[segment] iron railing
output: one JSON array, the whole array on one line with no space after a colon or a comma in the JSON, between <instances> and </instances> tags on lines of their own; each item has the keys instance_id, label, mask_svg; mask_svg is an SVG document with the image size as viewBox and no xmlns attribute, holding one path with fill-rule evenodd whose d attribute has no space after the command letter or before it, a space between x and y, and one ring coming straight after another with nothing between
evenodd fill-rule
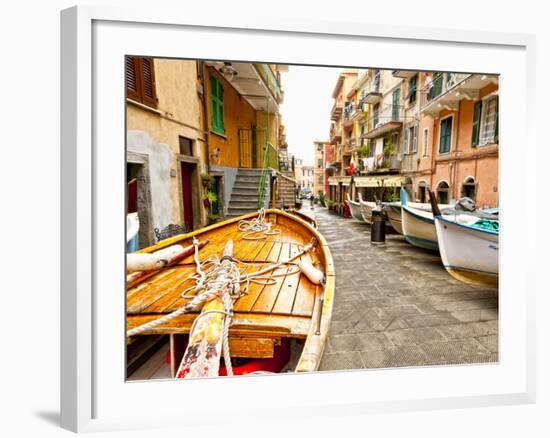
<instances>
[{"instance_id":1,"label":"iron railing","mask_svg":"<svg viewBox=\"0 0 550 438\"><path fill-rule=\"evenodd\" d=\"M278 170L278 156L277 151L271 143L267 142L266 143L263 150L262 171L259 184L258 191L257 205L258 209L264 207L266 191L269 182L270 168L273 169Z\"/></svg>"}]
</instances>

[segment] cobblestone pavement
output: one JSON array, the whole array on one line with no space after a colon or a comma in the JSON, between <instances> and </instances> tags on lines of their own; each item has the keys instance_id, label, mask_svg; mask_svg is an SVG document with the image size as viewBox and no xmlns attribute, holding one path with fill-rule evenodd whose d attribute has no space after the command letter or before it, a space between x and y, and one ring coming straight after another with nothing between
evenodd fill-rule
<instances>
[{"instance_id":1,"label":"cobblestone pavement","mask_svg":"<svg viewBox=\"0 0 550 438\"><path fill-rule=\"evenodd\" d=\"M399 235L386 235L386 246L373 246L370 242L370 225L329 213L327 209L316 206L314 211L304 207L304 212L317 218L320 231L328 242L335 263L336 279L335 297L331 327L320 370L332 370L494 362L498 361L498 290L474 287L454 279L443 268L438 254L411 246Z\"/></svg>"}]
</instances>

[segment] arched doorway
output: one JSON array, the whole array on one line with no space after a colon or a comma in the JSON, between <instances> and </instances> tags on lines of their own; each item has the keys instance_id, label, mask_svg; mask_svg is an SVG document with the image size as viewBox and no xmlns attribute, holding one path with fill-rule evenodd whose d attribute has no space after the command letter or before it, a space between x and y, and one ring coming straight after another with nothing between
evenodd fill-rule
<instances>
[{"instance_id":1,"label":"arched doorway","mask_svg":"<svg viewBox=\"0 0 550 438\"><path fill-rule=\"evenodd\" d=\"M476 186L475 179L472 177L467 177L464 182L462 186L461 195L463 197L467 197L471 199L475 202L476 192Z\"/></svg>"},{"instance_id":2,"label":"arched doorway","mask_svg":"<svg viewBox=\"0 0 550 438\"><path fill-rule=\"evenodd\" d=\"M426 203L428 202L427 189L427 185L426 181L420 181L418 184L418 193L417 191L418 197L418 201L422 203Z\"/></svg>"},{"instance_id":3,"label":"arched doorway","mask_svg":"<svg viewBox=\"0 0 550 438\"><path fill-rule=\"evenodd\" d=\"M445 181L440 181L437 186L436 191L438 202L438 203L443 204L448 204L449 202L449 184Z\"/></svg>"}]
</instances>

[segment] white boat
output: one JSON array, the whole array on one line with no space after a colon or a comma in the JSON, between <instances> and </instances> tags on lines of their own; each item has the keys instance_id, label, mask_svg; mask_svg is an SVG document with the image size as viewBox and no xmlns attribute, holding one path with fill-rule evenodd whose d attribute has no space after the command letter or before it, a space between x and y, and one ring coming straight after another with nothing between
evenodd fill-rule
<instances>
[{"instance_id":1,"label":"white boat","mask_svg":"<svg viewBox=\"0 0 550 438\"><path fill-rule=\"evenodd\" d=\"M494 287L498 287L498 271L499 235L497 220L483 219L470 215L461 214L455 215L442 215L437 209L434 218L441 258L446 270L455 278L470 284ZM481 223L490 226L482 228Z\"/></svg>"},{"instance_id":2,"label":"white boat","mask_svg":"<svg viewBox=\"0 0 550 438\"><path fill-rule=\"evenodd\" d=\"M361 214L361 210L360 203L355 201L352 201L348 193L347 198L347 202L349 206L351 215L353 218L361 222L365 222Z\"/></svg>"},{"instance_id":3,"label":"white boat","mask_svg":"<svg viewBox=\"0 0 550 438\"><path fill-rule=\"evenodd\" d=\"M127 216L127 225L126 229L127 237L127 243L128 243L138 234L139 230L139 225L140 227L138 213L136 212L132 212L134 213L128 213Z\"/></svg>"},{"instance_id":4,"label":"white boat","mask_svg":"<svg viewBox=\"0 0 550 438\"><path fill-rule=\"evenodd\" d=\"M383 203L383 208L389 221L392 226L399 234L403 234L402 223L401 215L402 215L401 209L401 205L399 202Z\"/></svg>"},{"instance_id":5,"label":"white boat","mask_svg":"<svg viewBox=\"0 0 550 438\"><path fill-rule=\"evenodd\" d=\"M433 214L431 210L426 208L428 204L407 202L407 194L404 188L401 188L401 219L402 233L407 241L413 245L421 248L436 251L439 249L437 236ZM453 206L446 204L440 204L439 209L447 209Z\"/></svg>"},{"instance_id":6,"label":"white boat","mask_svg":"<svg viewBox=\"0 0 550 438\"><path fill-rule=\"evenodd\" d=\"M361 215L364 221L370 224L372 221L372 210L377 206L376 202L368 201L364 201L360 193L358 193Z\"/></svg>"}]
</instances>

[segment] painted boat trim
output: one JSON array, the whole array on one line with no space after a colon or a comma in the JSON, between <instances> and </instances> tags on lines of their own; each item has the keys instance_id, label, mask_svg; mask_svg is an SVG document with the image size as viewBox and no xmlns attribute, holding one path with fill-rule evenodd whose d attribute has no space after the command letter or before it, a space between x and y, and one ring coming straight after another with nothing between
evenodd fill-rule
<instances>
[{"instance_id":1,"label":"painted boat trim","mask_svg":"<svg viewBox=\"0 0 550 438\"><path fill-rule=\"evenodd\" d=\"M405 239L411 244L413 245L421 248L430 250L439 251L439 249L438 242L420 238L404 234Z\"/></svg>"}]
</instances>

